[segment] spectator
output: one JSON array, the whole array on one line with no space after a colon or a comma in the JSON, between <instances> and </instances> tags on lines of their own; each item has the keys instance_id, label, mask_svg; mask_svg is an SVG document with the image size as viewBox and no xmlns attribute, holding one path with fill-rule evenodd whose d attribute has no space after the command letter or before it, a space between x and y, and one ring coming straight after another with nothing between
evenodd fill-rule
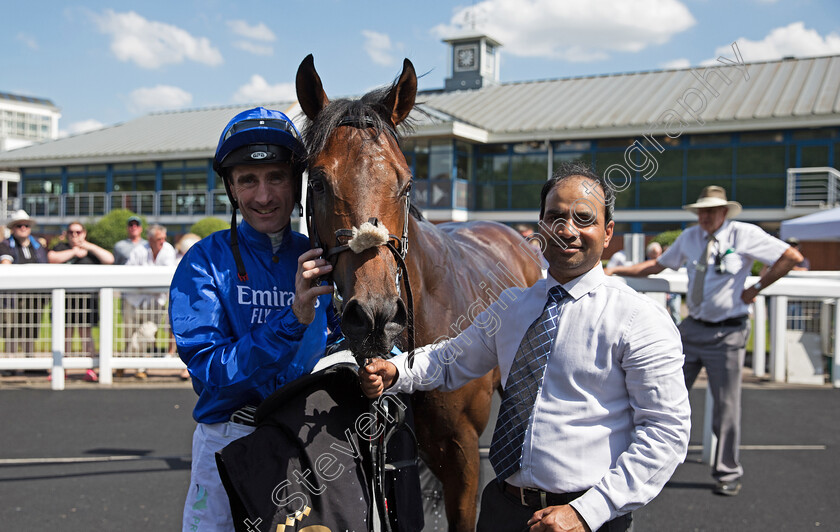
<instances>
[{"instance_id":1,"label":"spectator","mask_svg":"<svg viewBox=\"0 0 840 532\"><path fill-rule=\"evenodd\" d=\"M175 246L176 252L176 260L179 262L191 247L196 243L202 239L199 236L193 233L187 233L182 235L178 241Z\"/></svg>"},{"instance_id":2,"label":"spectator","mask_svg":"<svg viewBox=\"0 0 840 532\"><path fill-rule=\"evenodd\" d=\"M65 353L70 353L72 349L72 339L74 330L78 329L79 337L82 344L82 352L94 357L94 347L92 335L92 325L99 322L98 294L67 292L65 302ZM78 221L72 221L67 227L66 234L67 240L58 242L48 254L49 262L55 264L113 264L114 260L113 254L99 246L86 240L87 234L83 224ZM98 381L98 375L91 369L87 369L85 379L91 381Z\"/></svg>"},{"instance_id":3,"label":"spectator","mask_svg":"<svg viewBox=\"0 0 840 532\"><path fill-rule=\"evenodd\" d=\"M663 311L652 300L604 276L600 258L613 235L613 192L604 179L580 165L563 165L541 190L540 230L550 275L524 291L509 289L456 338L386 360L376 359L359 371L364 393L373 398L396 381L392 391L407 392L437 388L451 391L499 366L504 390L489 457L498 478L483 490L477 530L481 532L517 532L525 530L631 531L631 512L655 498L687 453L690 411L681 371L682 358L678 333Z\"/></svg>"},{"instance_id":4,"label":"spectator","mask_svg":"<svg viewBox=\"0 0 840 532\"><path fill-rule=\"evenodd\" d=\"M28 355L35 351L35 342L38 338L43 308L49 299L37 294L4 297L2 301L4 312L6 351L15 354L21 347ZM17 210L6 224L12 235L0 243L0 264L17 264L48 263L46 248L32 235L32 228L35 223L24 210Z\"/></svg>"},{"instance_id":5,"label":"spectator","mask_svg":"<svg viewBox=\"0 0 840 532\"><path fill-rule=\"evenodd\" d=\"M663 253L662 246L657 242L651 242L646 248L646 258L649 260L655 260Z\"/></svg>"},{"instance_id":6,"label":"spectator","mask_svg":"<svg viewBox=\"0 0 840 532\"><path fill-rule=\"evenodd\" d=\"M609 268L631 264L630 260L622 250L618 250L609 259L606 267Z\"/></svg>"},{"instance_id":7,"label":"spectator","mask_svg":"<svg viewBox=\"0 0 840 532\"><path fill-rule=\"evenodd\" d=\"M163 321L166 312L167 294L163 292L157 294L135 293L126 293L123 298L124 302L124 320L127 351L141 356L154 349L159 326ZM133 249L126 263L127 266L174 266L176 262L176 252L172 245L166 241L167 231L162 225L153 224L147 229L148 242ZM141 379L147 379L146 368L140 368L134 377Z\"/></svg>"},{"instance_id":8,"label":"spectator","mask_svg":"<svg viewBox=\"0 0 840 532\"><path fill-rule=\"evenodd\" d=\"M128 261L132 251L148 242L141 237L143 232L142 221L138 216L130 216L127 221L127 225L126 229L128 237L117 242L114 246L113 255L114 253L114 264L119 265L123 265Z\"/></svg>"},{"instance_id":9,"label":"spectator","mask_svg":"<svg viewBox=\"0 0 840 532\"><path fill-rule=\"evenodd\" d=\"M701 369L705 366L714 402L712 430L719 439L712 474L716 482L713 492L718 495L735 496L740 492L743 468L739 460L741 405L741 374L749 331L748 308L759 292L783 276L803 258L799 252L754 225L730 220L742 210L739 203L727 200L725 190L717 185L704 188L697 202L682 207L698 215L698 224L684 231L660 258L606 272L622 275L641 276L659 273L666 268L676 269L687 264L689 280L687 298L689 316L679 325L685 356L683 369L686 386L690 389ZM744 288L754 260L773 265L752 287Z\"/></svg>"}]
</instances>

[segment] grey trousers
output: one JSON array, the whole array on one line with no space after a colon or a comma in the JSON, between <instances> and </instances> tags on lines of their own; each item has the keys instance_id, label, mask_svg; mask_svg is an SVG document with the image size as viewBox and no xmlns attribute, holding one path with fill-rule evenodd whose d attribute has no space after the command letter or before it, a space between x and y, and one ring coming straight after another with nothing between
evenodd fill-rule
<instances>
[{"instance_id":1,"label":"grey trousers","mask_svg":"<svg viewBox=\"0 0 840 532\"><path fill-rule=\"evenodd\" d=\"M749 334L750 325L747 319L743 325L717 326L709 326L688 317L679 326L685 355L684 372L686 387L690 390L702 366L706 368L711 392L714 402L712 426L713 432L718 439L712 474L716 480L726 482L737 480L743 475L743 469L739 461L739 449L741 437L741 378L745 355L745 347Z\"/></svg>"}]
</instances>

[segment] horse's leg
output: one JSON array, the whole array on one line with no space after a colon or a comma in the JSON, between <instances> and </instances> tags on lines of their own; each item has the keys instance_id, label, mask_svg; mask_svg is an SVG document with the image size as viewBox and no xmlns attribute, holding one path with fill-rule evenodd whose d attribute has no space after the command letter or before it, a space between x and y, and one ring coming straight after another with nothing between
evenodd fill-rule
<instances>
[{"instance_id":1,"label":"horse's leg","mask_svg":"<svg viewBox=\"0 0 840 532\"><path fill-rule=\"evenodd\" d=\"M475 530L480 465L478 440L488 421L491 397L498 379L496 370L490 374L469 384L454 392L428 392L415 400L418 439L429 462L430 469L443 484L445 508L450 531L462 532Z\"/></svg>"}]
</instances>

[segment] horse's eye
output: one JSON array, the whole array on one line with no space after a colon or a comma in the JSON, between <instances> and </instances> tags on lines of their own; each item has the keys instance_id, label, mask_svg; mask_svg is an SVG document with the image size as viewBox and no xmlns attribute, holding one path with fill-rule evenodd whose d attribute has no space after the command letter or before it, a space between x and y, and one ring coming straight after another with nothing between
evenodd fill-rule
<instances>
[{"instance_id":1,"label":"horse's eye","mask_svg":"<svg viewBox=\"0 0 840 532\"><path fill-rule=\"evenodd\" d=\"M313 190L314 191L318 193L322 193L324 190L324 185L322 181L320 180L311 180L310 182L310 186Z\"/></svg>"}]
</instances>

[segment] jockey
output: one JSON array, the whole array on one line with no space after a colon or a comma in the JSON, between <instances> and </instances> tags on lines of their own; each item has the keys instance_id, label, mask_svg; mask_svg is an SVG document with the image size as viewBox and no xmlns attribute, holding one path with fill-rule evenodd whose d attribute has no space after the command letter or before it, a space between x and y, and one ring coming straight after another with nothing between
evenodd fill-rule
<instances>
[{"instance_id":1,"label":"jockey","mask_svg":"<svg viewBox=\"0 0 840 532\"><path fill-rule=\"evenodd\" d=\"M187 365L198 400L192 415L197 423L193 439L191 480L183 517L183 530L233 530L229 503L217 470L214 453L254 430L253 412L258 404L276 390L311 371L328 344L328 334L338 337L338 320L331 303L332 287L319 285L315 280L333 269L321 256L322 249L310 250L309 238L291 230L290 221L294 206L300 204L302 175L306 165L306 151L291 120L279 112L259 107L237 114L223 129L214 158L214 169L222 179L233 210L231 229L217 232L194 244L179 264L170 288L170 321L181 359ZM237 227L235 211L240 210L244 219Z\"/></svg>"}]
</instances>

